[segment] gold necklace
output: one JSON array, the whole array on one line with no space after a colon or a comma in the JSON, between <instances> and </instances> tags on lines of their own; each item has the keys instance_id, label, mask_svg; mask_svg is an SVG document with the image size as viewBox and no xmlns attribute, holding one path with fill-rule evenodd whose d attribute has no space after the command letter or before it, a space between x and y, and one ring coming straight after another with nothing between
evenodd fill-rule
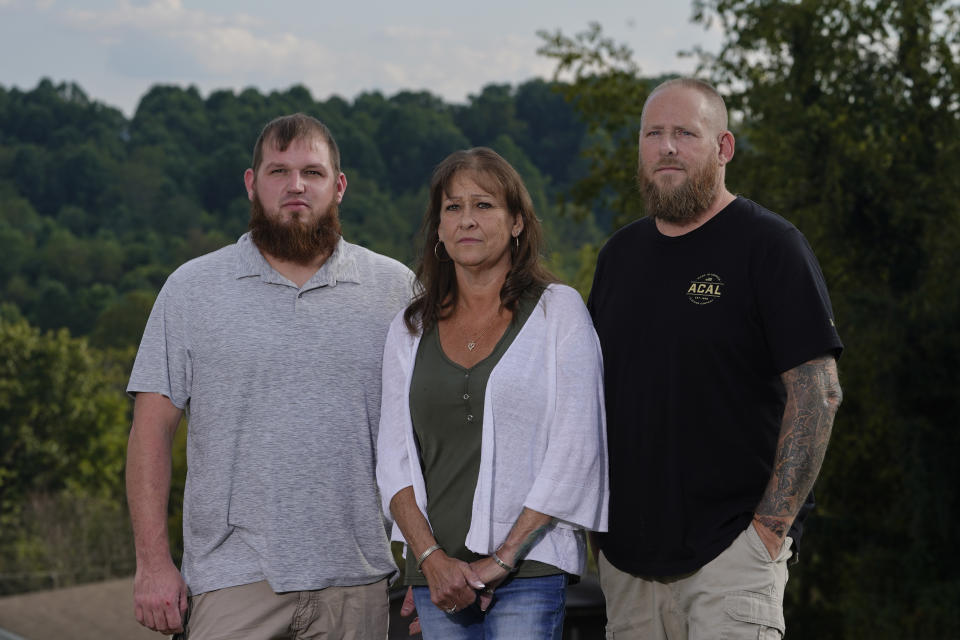
<instances>
[{"instance_id":1,"label":"gold necklace","mask_svg":"<svg viewBox=\"0 0 960 640\"><path fill-rule=\"evenodd\" d=\"M487 325L479 332L471 336L468 333L465 329L464 325L458 322L457 325L462 334L467 336L466 348L471 352L476 349L480 340L494 324L493 320L499 319L500 311L499 306L489 322L483 324Z\"/></svg>"}]
</instances>

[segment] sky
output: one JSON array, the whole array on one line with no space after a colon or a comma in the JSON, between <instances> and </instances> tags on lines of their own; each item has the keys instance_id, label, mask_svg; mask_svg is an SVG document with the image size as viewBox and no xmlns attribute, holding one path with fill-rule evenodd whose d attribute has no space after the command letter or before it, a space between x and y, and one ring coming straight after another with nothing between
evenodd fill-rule
<instances>
[{"instance_id":1,"label":"sky","mask_svg":"<svg viewBox=\"0 0 960 640\"><path fill-rule=\"evenodd\" d=\"M320 101L335 94L349 100L366 91L379 91L389 96L401 90L427 90L450 102L462 103L489 83L517 84L534 77L551 78L555 62L537 54L540 29L572 36L599 21L606 35L630 47L645 77L667 72L691 73L696 60L678 57L677 52L699 46L710 52L719 49L720 33L690 22L691 3L681 0L595 0L571 2L552 0L488 0L462 3L419 0L272 0L0 0L0 87L32 90L41 78L77 83L91 97L132 115L141 96L154 84L196 85L204 96L217 89L241 90L252 86L264 92L302 84Z\"/></svg>"}]
</instances>

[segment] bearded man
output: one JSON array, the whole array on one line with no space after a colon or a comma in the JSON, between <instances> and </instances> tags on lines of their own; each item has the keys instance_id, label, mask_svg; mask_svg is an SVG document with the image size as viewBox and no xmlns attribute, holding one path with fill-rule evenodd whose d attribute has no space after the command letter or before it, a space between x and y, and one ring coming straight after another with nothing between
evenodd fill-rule
<instances>
[{"instance_id":1,"label":"bearded man","mask_svg":"<svg viewBox=\"0 0 960 640\"><path fill-rule=\"evenodd\" d=\"M268 122L255 144L252 167L243 175L251 205L250 231L233 244L182 265L166 281L149 318L128 387L136 402L127 458L127 491L136 544L135 615L142 625L163 633L182 633L190 639L319 637L368 639L386 637L388 621L387 579L396 571L381 514L375 479L374 447L379 420L382 350L390 320L411 298L412 273L400 263L349 243L341 237L338 210L347 186L336 143L326 126L312 117L297 113ZM186 486L184 494L182 575L172 563L166 531L172 443L184 410L188 417Z\"/></svg>"},{"instance_id":2,"label":"bearded man","mask_svg":"<svg viewBox=\"0 0 960 640\"><path fill-rule=\"evenodd\" d=\"M791 223L751 201L731 194L725 186L725 167L733 157L735 144L722 97L706 82L681 78L658 85L646 100L641 117L638 179L648 215L616 232L600 252L589 303L603 351L610 468L609 533L598 535L600 580L607 601L608 637L634 639L779 638L785 631L782 605L789 557L794 559L841 395L836 363L842 349L822 272L805 238Z\"/></svg>"}]
</instances>

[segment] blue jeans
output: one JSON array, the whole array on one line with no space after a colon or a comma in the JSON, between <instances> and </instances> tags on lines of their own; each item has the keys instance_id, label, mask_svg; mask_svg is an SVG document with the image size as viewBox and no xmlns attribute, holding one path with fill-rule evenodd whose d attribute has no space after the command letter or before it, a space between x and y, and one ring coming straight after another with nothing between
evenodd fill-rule
<instances>
[{"instance_id":1,"label":"blue jeans","mask_svg":"<svg viewBox=\"0 0 960 640\"><path fill-rule=\"evenodd\" d=\"M561 640L563 624L567 578L565 573L542 577L509 579L495 590L494 598L486 612L481 611L478 602L461 611L449 615L431 603L428 587L417 586L413 588L414 598L423 633L424 640Z\"/></svg>"}]
</instances>

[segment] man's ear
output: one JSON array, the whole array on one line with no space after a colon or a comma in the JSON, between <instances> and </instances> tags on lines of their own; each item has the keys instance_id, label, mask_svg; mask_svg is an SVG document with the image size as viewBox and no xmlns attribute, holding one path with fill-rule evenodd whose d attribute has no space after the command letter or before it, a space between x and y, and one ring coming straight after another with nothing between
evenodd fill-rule
<instances>
[{"instance_id":1,"label":"man's ear","mask_svg":"<svg viewBox=\"0 0 960 640\"><path fill-rule=\"evenodd\" d=\"M253 201L255 192L254 188L255 180L255 175L252 169L248 168L244 173L244 181L248 195L249 200Z\"/></svg>"},{"instance_id":2,"label":"man's ear","mask_svg":"<svg viewBox=\"0 0 960 640\"><path fill-rule=\"evenodd\" d=\"M720 164L722 166L731 161L735 153L735 139L733 135L730 131L724 131L718 139L718 145L719 149L718 153Z\"/></svg>"},{"instance_id":3,"label":"man's ear","mask_svg":"<svg viewBox=\"0 0 960 640\"><path fill-rule=\"evenodd\" d=\"M336 181L337 185L337 200L338 204L342 202L347 186L347 179L344 173L341 172L337 177Z\"/></svg>"}]
</instances>

